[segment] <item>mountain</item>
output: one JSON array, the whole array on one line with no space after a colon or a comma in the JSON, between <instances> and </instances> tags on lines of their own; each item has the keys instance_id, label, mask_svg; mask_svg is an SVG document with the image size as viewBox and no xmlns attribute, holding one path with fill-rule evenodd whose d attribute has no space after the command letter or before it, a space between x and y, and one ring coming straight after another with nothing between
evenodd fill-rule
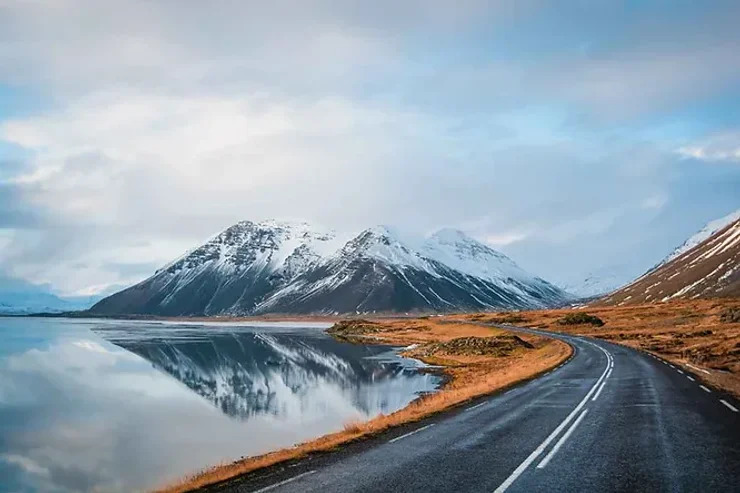
<instances>
[{"instance_id":1,"label":"mountain","mask_svg":"<svg viewBox=\"0 0 740 493\"><path fill-rule=\"evenodd\" d=\"M318 231L307 224L267 221L256 223L245 221L233 226L158 271L149 279L100 301L90 311L97 314L146 314L170 316L205 315L248 315L270 313L316 313L420 312L544 307L564 303L569 296L558 288L525 272L508 258L460 232L445 229L428 238L419 247L412 247L385 226L370 228L351 238L340 236L333 232Z\"/></svg>"},{"instance_id":2,"label":"mountain","mask_svg":"<svg viewBox=\"0 0 740 493\"><path fill-rule=\"evenodd\" d=\"M618 305L679 299L685 299L740 296L740 216L731 216L712 222L669 255L666 259L631 284L604 298L600 303Z\"/></svg>"},{"instance_id":3,"label":"mountain","mask_svg":"<svg viewBox=\"0 0 740 493\"><path fill-rule=\"evenodd\" d=\"M99 297L60 297L49 292L45 287L32 284L21 280L0 275L0 315L25 315L37 313L58 313L68 311L86 310L99 300Z\"/></svg>"},{"instance_id":4,"label":"mountain","mask_svg":"<svg viewBox=\"0 0 740 493\"><path fill-rule=\"evenodd\" d=\"M607 294L614 291L624 284L623 277L615 272L591 272L582 279L570 282L558 283L558 286L565 291L573 294L580 298L592 298Z\"/></svg>"},{"instance_id":5,"label":"mountain","mask_svg":"<svg viewBox=\"0 0 740 493\"><path fill-rule=\"evenodd\" d=\"M661 261L656 267L663 265L680 256L684 253L690 250L706 240L715 233L732 223L740 219L740 208L726 216L709 222L698 232L685 241L682 245L678 247L670 254Z\"/></svg>"}]
</instances>

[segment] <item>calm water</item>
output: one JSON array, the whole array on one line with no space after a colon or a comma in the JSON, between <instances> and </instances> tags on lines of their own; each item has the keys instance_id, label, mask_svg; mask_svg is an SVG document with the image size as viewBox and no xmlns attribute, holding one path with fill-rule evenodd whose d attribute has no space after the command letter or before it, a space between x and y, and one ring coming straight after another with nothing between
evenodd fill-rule
<instances>
[{"instance_id":1,"label":"calm water","mask_svg":"<svg viewBox=\"0 0 740 493\"><path fill-rule=\"evenodd\" d=\"M145 489L205 466L293 444L343 427L344 423L398 410L422 392L434 390L440 382L436 376L417 372L415 362L398 357L392 348L341 343L325 335L321 326L188 324L122 321L0 318L0 491L127 491Z\"/></svg>"}]
</instances>

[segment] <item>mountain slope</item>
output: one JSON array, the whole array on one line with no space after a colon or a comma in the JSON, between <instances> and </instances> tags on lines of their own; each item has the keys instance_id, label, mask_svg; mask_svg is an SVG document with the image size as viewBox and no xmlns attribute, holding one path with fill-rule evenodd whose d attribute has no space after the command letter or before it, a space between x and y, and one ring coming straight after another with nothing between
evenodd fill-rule
<instances>
[{"instance_id":1,"label":"mountain slope","mask_svg":"<svg viewBox=\"0 0 740 493\"><path fill-rule=\"evenodd\" d=\"M206 315L245 315L269 313L321 313L439 311L503 308L535 308L563 303L568 298L565 293L552 285L523 271L507 257L457 232L441 232L431 237L418 250L410 247L385 227L370 228L346 242L335 234L315 232L308 225L273 222L253 223L246 221L234 226L157 272L154 276L95 305L90 312L105 314Z\"/></svg>"},{"instance_id":2,"label":"mountain slope","mask_svg":"<svg viewBox=\"0 0 740 493\"><path fill-rule=\"evenodd\" d=\"M332 248L336 238L333 233L314 233L307 224L268 221L261 223L243 221L218 234L207 242L159 270L149 279L105 299L93 306L92 312L104 314L152 314L169 316L194 315L247 314L268 294L290 281Z\"/></svg>"},{"instance_id":3,"label":"mountain slope","mask_svg":"<svg viewBox=\"0 0 740 493\"><path fill-rule=\"evenodd\" d=\"M723 229L730 224L740 219L740 208L724 217L711 221L704 226L701 230L692 236L659 263L656 267L663 265L678 257L701 243L717 232Z\"/></svg>"},{"instance_id":4,"label":"mountain slope","mask_svg":"<svg viewBox=\"0 0 740 493\"><path fill-rule=\"evenodd\" d=\"M604 298L600 303L614 305L681 299L706 298L729 296L740 296L740 218L736 218L694 246L686 248L682 246L677 249L678 255L672 254L663 262L629 285ZM691 245L699 236L689 240L685 245ZM706 228L697 235L704 235Z\"/></svg>"}]
</instances>

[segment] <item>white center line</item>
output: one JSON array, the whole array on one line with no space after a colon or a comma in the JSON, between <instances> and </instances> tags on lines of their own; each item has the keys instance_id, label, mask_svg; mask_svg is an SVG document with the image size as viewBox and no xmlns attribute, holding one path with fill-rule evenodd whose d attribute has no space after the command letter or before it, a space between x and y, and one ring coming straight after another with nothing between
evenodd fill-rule
<instances>
[{"instance_id":1,"label":"white center line","mask_svg":"<svg viewBox=\"0 0 740 493\"><path fill-rule=\"evenodd\" d=\"M738 409L726 401L722 399L720 399L720 402L731 410L736 413L739 412Z\"/></svg>"},{"instance_id":2,"label":"white center line","mask_svg":"<svg viewBox=\"0 0 740 493\"><path fill-rule=\"evenodd\" d=\"M480 407L487 403L485 401L474 406L467 408L466 411L470 411L479 407Z\"/></svg>"},{"instance_id":3,"label":"white center line","mask_svg":"<svg viewBox=\"0 0 740 493\"><path fill-rule=\"evenodd\" d=\"M593 395L592 401L594 401L598 398L602 391L607 381L611 374L612 370L612 368L610 368L604 380L594 396Z\"/></svg>"},{"instance_id":4,"label":"white center line","mask_svg":"<svg viewBox=\"0 0 740 493\"><path fill-rule=\"evenodd\" d=\"M603 372L596 382L590 389L584 398L545 440L528 456L493 493L502 493L508 489L516 480L529 466L536 459L570 422L585 405L588 400L605 377L609 369L610 354L599 345L584 341L600 349L607 357L607 364Z\"/></svg>"},{"instance_id":5,"label":"white center line","mask_svg":"<svg viewBox=\"0 0 740 493\"><path fill-rule=\"evenodd\" d=\"M686 378L693 382L694 381L696 380L692 377L690 376L688 376L686 377Z\"/></svg>"},{"instance_id":6,"label":"white center line","mask_svg":"<svg viewBox=\"0 0 740 493\"><path fill-rule=\"evenodd\" d=\"M413 431L395 438L388 441L388 443L393 443L397 441L405 438L415 434L429 428L435 424L430 424Z\"/></svg>"},{"instance_id":7,"label":"white center line","mask_svg":"<svg viewBox=\"0 0 740 493\"><path fill-rule=\"evenodd\" d=\"M570 436L574 431L581 421L589 411L588 409L584 409L580 416L576 420L556 444L540 463L538 464L537 469L545 468L552 458L558 451L564 443Z\"/></svg>"},{"instance_id":8,"label":"white center line","mask_svg":"<svg viewBox=\"0 0 740 493\"><path fill-rule=\"evenodd\" d=\"M704 385L700 385L700 388L706 392L709 393L711 393L710 389L709 389L705 386Z\"/></svg>"},{"instance_id":9,"label":"white center line","mask_svg":"<svg viewBox=\"0 0 740 493\"><path fill-rule=\"evenodd\" d=\"M263 488L255 491L254 493L263 493L292 482L307 476L315 473L317 470L313 470L298 475L294 477L285 480Z\"/></svg>"}]
</instances>

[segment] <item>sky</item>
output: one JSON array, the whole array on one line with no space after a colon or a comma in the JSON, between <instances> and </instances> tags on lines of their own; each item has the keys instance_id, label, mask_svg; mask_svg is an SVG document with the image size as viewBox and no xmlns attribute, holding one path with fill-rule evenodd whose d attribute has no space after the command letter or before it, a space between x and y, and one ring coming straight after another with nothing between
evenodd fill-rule
<instances>
[{"instance_id":1,"label":"sky","mask_svg":"<svg viewBox=\"0 0 740 493\"><path fill-rule=\"evenodd\" d=\"M505 253L526 269L554 282L573 284L590 275L615 276L625 282L647 270L707 222L740 207L740 3L733 1L420 1L258 1L122 0L0 0L0 282L31 283L65 296L108 293L147 277L158 267L238 220L273 218L301 219L346 232L384 223L420 236L442 227L456 227Z\"/></svg>"}]
</instances>

